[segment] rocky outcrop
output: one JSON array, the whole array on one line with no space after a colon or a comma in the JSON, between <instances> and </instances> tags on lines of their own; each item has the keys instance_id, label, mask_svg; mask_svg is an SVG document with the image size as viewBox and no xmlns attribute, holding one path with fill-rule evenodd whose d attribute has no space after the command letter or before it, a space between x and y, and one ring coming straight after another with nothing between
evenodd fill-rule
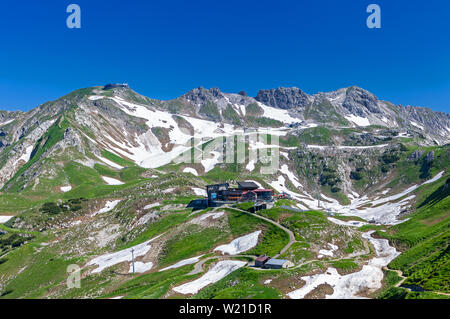
<instances>
[{"instance_id":1,"label":"rocky outcrop","mask_svg":"<svg viewBox=\"0 0 450 319\"><path fill-rule=\"evenodd\" d=\"M208 102L209 101L213 101L224 97L220 89L216 88L206 89L202 87L200 87L192 90L182 96L182 98L186 99L193 103L197 105L202 105Z\"/></svg>"},{"instance_id":2,"label":"rocky outcrop","mask_svg":"<svg viewBox=\"0 0 450 319\"><path fill-rule=\"evenodd\" d=\"M121 84L117 83L115 84L106 84L103 89L106 90L117 88L129 88L129 85L125 83Z\"/></svg>"},{"instance_id":3,"label":"rocky outcrop","mask_svg":"<svg viewBox=\"0 0 450 319\"><path fill-rule=\"evenodd\" d=\"M309 103L309 97L306 93L299 89L294 87L290 88L280 87L281 88L266 90L260 90L257 95L255 99L260 102L266 105L282 109L291 109L298 108L302 109L306 107Z\"/></svg>"},{"instance_id":4,"label":"rocky outcrop","mask_svg":"<svg viewBox=\"0 0 450 319\"><path fill-rule=\"evenodd\" d=\"M436 135L439 137L450 138L450 114L442 112L436 112L428 108L421 107L403 106L400 105L399 108L401 117L405 120L405 125L409 125L417 129L421 129L431 135Z\"/></svg>"},{"instance_id":5,"label":"rocky outcrop","mask_svg":"<svg viewBox=\"0 0 450 319\"><path fill-rule=\"evenodd\" d=\"M408 160L411 161L417 161L422 157L425 152L426 151L420 150L416 150L414 151L409 155Z\"/></svg>"},{"instance_id":6,"label":"rocky outcrop","mask_svg":"<svg viewBox=\"0 0 450 319\"><path fill-rule=\"evenodd\" d=\"M342 105L354 115L364 117L371 113L383 113L378 105L378 98L371 93L365 90L358 87L351 87L347 89L345 100Z\"/></svg>"}]
</instances>

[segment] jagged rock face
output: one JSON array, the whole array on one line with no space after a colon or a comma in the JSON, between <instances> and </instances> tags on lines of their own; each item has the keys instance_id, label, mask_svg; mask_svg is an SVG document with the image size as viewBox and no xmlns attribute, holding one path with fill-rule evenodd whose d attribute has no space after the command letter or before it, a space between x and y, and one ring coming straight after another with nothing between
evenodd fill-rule
<instances>
[{"instance_id":1,"label":"jagged rock face","mask_svg":"<svg viewBox=\"0 0 450 319\"><path fill-rule=\"evenodd\" d=\"M353 87L348 89L345 99L342 105L353 114L359 116L363 117L368 114L373 113L383 113L378 105L378 98L374 95L367 91L357 87Z\"/></svg>"},{"instance_id":2,"label":"jagged rock face","mask_svg":"<svg viewBox=\"0 0 450 319\"><path fill-rule=\"evenodd\" d=\"M432 151L428 153L426 157L426 161L427 163L431 163L434 159L434 152Z\"/></svg>"},{"instance_id":3,"label":"jagged rock face","mask_svg":"<svg viewBox=\"0 0 450 319\"><path fill-rule=\"evenodd\" d=\"M423 155L425 152L422 150L415 150L415 151L411 153L411 154L408 158L408 160L412 161L416 161L420 159Z\"/></svg>"},{"instance_id":4,"label":"jagged rock face","mask_svg":"<svg viewBox=\"0 0 450 319\"><path fill-rule=\"evenodd\" d=\"M431 133L440 135L444 137L450 135L450 114L442 112L436 112L428 108L407 106L406 107L400 106L401 113L403 117L407 119L410 123L414 122L421 125L426 130L430 131Z\"/></svg>"},{"instance_id":5,"label":"jagged rock face","mask_svg":"<svg viewBox=\"0 0 450 319\"><path fill-rule=\"evenodd\" d=\"M292 88L287 88L281 87L281 88L266 90L260 90L257 95L255 99L260 102L266 105L282 109L289 109L298 108L302 109L308 105L309 101L309 97L306 93L299 89L294 87Z\"/></svg>"},{"instance_id":6,"label":"jagged rock face","mask_svg":"<svg viewBox=\"0 0 450 319\"><path fill-rule=\"evenodd\" d=\"M198 104L202 105L209 101L212 101L223 97L223 95L221 91L217 88L206 89L202 87L200 87L190 91L184 95L182 97L198 105Z\"/></svg>"}]
</instances>

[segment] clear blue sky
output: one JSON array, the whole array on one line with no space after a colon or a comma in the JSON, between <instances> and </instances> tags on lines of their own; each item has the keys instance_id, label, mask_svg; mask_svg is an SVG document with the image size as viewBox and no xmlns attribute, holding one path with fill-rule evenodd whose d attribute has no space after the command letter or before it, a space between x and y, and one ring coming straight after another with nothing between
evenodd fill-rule
<instances>
[{"instance_id":1,"label":"clear blue sky","mask_svg":"<svg viewBox=\"0 0 450 319\"><path fill-rule=\"evenodd\" d=\"M70 0L22 1L2 0L0 11L0 109L15 110L27 110L79 88L105 84L109 82L128 82L137 92L154 98L167 99L174 98L197 86L211 87L216 86L226 92L247 91L252 97L261 89L283 86L296 86L311 94L357 84L382 98L397 104L425 106L450 113L450 1L446 0L307 0L279 1L211 0L162 1L150 0ZM80 4L82 11L82 30L71 30L66 27L66 7L71 3ZM371 3L380 4L382 11L382 28L377 30L366 28L366 6Z\"/></svg>"}]
</instances>

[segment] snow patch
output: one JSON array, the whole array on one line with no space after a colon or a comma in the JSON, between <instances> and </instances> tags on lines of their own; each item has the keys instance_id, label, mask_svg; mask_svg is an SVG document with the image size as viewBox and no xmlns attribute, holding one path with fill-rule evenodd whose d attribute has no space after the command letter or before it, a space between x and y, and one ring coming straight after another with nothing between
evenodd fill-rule
<instances>
[{"instance_id":1,"label":"snow patch","mask_svg":"<svg viewBox=\"0 0 450 319\"><path fill-rule=\"evenodd\" d=\"M321 284L329 284L333 289L332 295L326 295L326 299L352 299L363 298L357 295L368 290L370 292L381 288L381 282L383 278L383 273L382 268L395 258L400 254L394 247L389 246L389 242L385 239L377 239L370 237L374 230L363 234L363 237L369 240L374 246L377 256L370 260L367 265L364 265L361 271L341 276L335 268L329 267L325 273L309 276L301 277L307 283L301 288L288 293L288 296L293 299L301 299Z\"/></svg>"},{"instance_id":2,"label":"snow patch","mask_svg":"<svg viewBox=\"0 0 450 319\"><path fill-rule=\"evenodd\" d=\"M107 201L104 207L98 211L91 214L90 217L93 217L99 214L105 213L110 211L114 209L117 205L118 204L119 204L121 200L115 200L113 201Z\"/></svg>"},{"instance_id":3,"label":"snow patch","mask_svg":"<svg viewBox=\"0 0 450 319\"><path fill-rule=\"evenodd\" d=\"M367 222L357 221L343 221L332 217L328 217L328 220L338 225L348 226L353 227L360 227L368 224Z\"/></svg>"},{"instance_id":4,"label":"snow patch","mask_svg":"<svg viewBox=\"0 0 450 319\"><path fill-rule=\"evenodd\" d=\"M351 200L351 204L347 205L341 205L338 201L329 198L322 194L321 196L328 201L320 201L320 208L317 202L310 195L306 194L309 198L301 197L301 195L287 190L284 184L284 177L280 176L278 182L273 182L269 184L278 191L284 191L294 197L295 200L301 201L311 209L321 209L333 213L338 213L344 216L357 216L369 221L379 224L394 225L406 221L397 219L399 215L409 204L409 203L416 195L408 195L421 186L430 183L435 182L443 176L444 172L443 170L431 179L419 185L414 185L399 193L386 197L374 199L370 199L365 195Z\"/></svg>"},{"instance_id":5,"label":"snow patch","mask_svg":"<svg viewBox=\"0 0 450 319\"><path fill-rule=\"evenodd\" d=\"M246 265L246 262L241 261L229 260L218 262L214 267L201 277L196 280L187 283L173 288L173 290L179 293L184 294L196 294L200 290L205 287L220 280L228 275L234 271Z\"/></svg>"},{"instance_id":6,"label":"snow patch","mask_svg":"<svg viewBox=\"0 0 450 319\"><path fill-rule=\"evenodd\" d=\"M101 161L112 167L119 169L123 169L124 167L118 164L116 164L116 163L105 158L100 156L97 156Z\"/></svg>"},{"instance_id":7,"label":"snow patch","mask_svg":"<svg viewBox=\"0 0 450 319\"><path fill-rule=\"evenodd\" d=\"M288 160L290 160L289 155L289 153L281 151L280 150L280 154L286 158Z\"/></svg>"},{"instance_id":8,"label":"snow patch","mask_svg":"<svg viewBox=\"0 0 450 319\"><path fill-rule=\"evenodd\" d=\"M137 262L134 263L135 269L135 273L143 273L152 269L153 265L153 263L151 262L146 263L137 261L139 262ZM133 273L133 267L132 263L130 264L129 273Z\"/></svg>"},{"instance_id":9,"label":"snow patch","mask_svg":"<svg viewBox=\"0 0 450 319\"><path fill-rule=\"evenodd\" d=\"M13 166L14 166L20 162L22 160L26 162L26 163L30 160L31 154L35 146L31 145L29 146L28 146L23 154L14 162Z\"/></svg>"},{"instance_id":10,"label":"snow patch","mask_svg":"<svg viewBox=\"0 0 450 319\"><path fill-rule=\"evenodd\" d=\"M212 151L209 156L209 158L203 159L201 162L201 163L204 167L205 171L205 173L208 172L213 169L215 165L219 163L220 155L221 155L220 153L216 151Z\"/></svg>"},{"instance_id":11,"label":"snow patch","mask_svg":"<svg viewBox=\"0 0 450 319\"><path fill-rule=\"evenodd\" d=\"M191 223L197 223L202 221L210 217L212 217L213 220L217 219L223 216L224 216L225 212L223 211L219 212L213 213L215 212L206 213L202 215L191 220Z\"/></svg>"},{"instance_id":12,"label":"snow patch","mask_svg":"<svg viewBox=\"0 0 450 319\"><path fill-rule=\"evenodd\" d=\"M0 223L5 223L9 220L15 216L0 216Z\"/></svg>"},{"instance_id":13,"label":"snow patch","mask_svg":"<svg viewBox=\"0 0 450 319\"><path fill-rule=\"evenodd\" d=\"M345 116L346 119L354 123L359 126L369 126L370 124L369 120L367 118L353 115L352 113L351 115L347 116Z\"/></svg>"},{"instance_id":14,"label":"snow patch","mask_svg":"<svg viewBox=\"0 0 450 319\"><path fill-rule=\"evenodd\" d=\"M94 96L89 96L88 99L93 101L97 100L102 99L105 97L103 96L96 95Z\"/></svg>"},{"instance_id":15,"label":"snow patch","mask_svg":"<svg viewBox=\"0 0 450 319\"><path fill-rule=\"evenodd\" d=\"M103 176L101 176L104 181L109 185L120 185L125 184L119 180L109 177Z\"/></svg>"},{"instance_id":16,"label":"snow patch","mask_svg":"<svg viewBox=\"0 0 450 319\"><path fill-rule=\"evenodd\" d=\"M196 169L190 167L186 167L185 169L184 167L183 173L190 173L196 176L198 176L198 173Z\"/></svg>"},{"instance_id":17,"label":"snow patch","mask_svg":"<svg viewBox=\"0 0 450 319\"><path fill-rule=\"evenodd\" d=\"M244 236L235 239L228 244L219 246L214 249L214 251L221 251L223 255L227 254L231 255L235 255L248 250L256 246L258 242L258 238L261 233L261 230L259 230Z\"/></svg>"},{"instance_id":18,"label":"snow patch","mask_svg":"<svg viewBox=\"0 0 450 319\"><path fill-rule=\"evenodd\" d=\"M422 130L424 130L424 127L423 126L418 124L418 123L411 121L411 124L416 127Z\"/></svg>"},{"instance_id":19,"label":"snow patch","mask_svg":"<svg viewBox=\"0 0 450 319\"><path fill-rule=\"evenodd\" d=\"M331 250L330 250L323 249L319 250L319 253L318 258L322 258L324 254L325 255L331 257L335 256L334 255L334 250L335 252L338 248L339 247L330 243L327 244L330 246Z\"/></svg>"},{"instance_id":20,"label":"snow patch","mask_svg":"<svg viewBox=\"0 0 450 319\"><path fill-rule=\"evenodd\" d=\"M207 195L207 193L205 189L200 188L192 187L192 189L196 195L201 196L202 196L206 197Z\"/></svg>"},{"instance_id":21,"label":"snow patch","mask_svg":"<svg viewBox=\"0 0 450 319\"><path fill-rule=\"evenodd\" d=\"M158 271L160 272L171 269L173 269L185 266L186 265L197 263L203 255L202 255L183 260L180 261L172 265L167 267L160 270Z\"/></svg>"},{"instance_id":22,"label":"snow patch","mask_svg":"<svg viewBox=\"0 0 450 319\"><path fill-rule=\"evenodd\" d=\"M281 166L280 172L288 176L288 177L291 182L296 188L300 188L303 187L301 183L299 182L297 177L291 172L286 164L285 164Z\"/></svg>"},{"instance_id":23,"label":"snow patch","mask_svg":"<svg viewBox=\"0 0 450 319\"><path fill-rule=\"evenodd\" d=\"M146 210L156 207L162 205L158 202L157 202L150 204L147 205L142 209Z\"/></svg>"},{"instance_id":24,"label":"snow patch","mask_svg":"<svg viewBox=\"0 0 450 319\"><path fill-rule=\"evenodd\" d=\"M60 190L65 193L65 192L69 192L72 188L72 186L68 185L70 186L64 186L60 187Z\"/></svg>"},{"instance_id":25,"label":"snow patch","mask_svg":"<svg viewBox=\"0 0 450 319\"><path fill-rule=\"evenodd\" d=\"M444 172L445 171L442 171L440 172L434 177L429 180L425 181L422 185L429 184L434 182L438 180L443 176Z\"/></svg>"},{"instance_id":26,"label":"snow patch","mask_svg":"<svg viewBox=\"0 0 450 319\"><path fill-rule=\"evenodd\" d=\"M10 119L12 120L8 120L2 123L0 123L0 126L4 126L14 121L14 119Z\"/></svg>"},{"instance_id":27,"label":"snow patch","mask_svg":"<svg viewBox=\"0 0 450 319\"><path fill-rule=\"evenodd\" d=\"M254 170L255 168L255 161L253 160L249 160L248 164L246 166L246 170L250 171L250 172Z\"/></svg>"},{"instance_id":28,"label":"snow patch","mask_svg":"<svg viewBox=\"0 0 450 319\"><path fill-rule=\"evenodd\" d=\"M289 124L292 123L297 123L302 121L300 119L294 118L290 116L288 111L286 110L275 108L268 106L265 105L259 102L257 102L259 106L263 109L264 113L262 116Z\"/></svg>"},{"instance_id":29,"label":"snow patch","mask_svg":"<svg viewBox=\"0 0 450 319\"><path fill-rule=\"evenodd\" d=\"M97 257L88 262L85 266L90 266L97 265L98 267L91 272L94 273L98 273L111 266L124 262L132 262L132 256L131 249L134 249L134 256L135 258L146 255L151 248L150 243L161 236L157 236L143 243L134 246L127 249L112 253L105 254Z\"/></svg>"}]
</instances>

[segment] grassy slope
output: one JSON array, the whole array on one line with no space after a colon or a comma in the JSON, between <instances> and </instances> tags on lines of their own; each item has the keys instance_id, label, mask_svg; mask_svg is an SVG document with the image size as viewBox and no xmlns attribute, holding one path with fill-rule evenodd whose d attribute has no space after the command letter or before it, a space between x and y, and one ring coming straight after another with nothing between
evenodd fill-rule
<instances>
[{"instance_id":1,"label":"grassy slope","mask_svg":"<svg viewBox=\"0 0 450 319\"><path fill-rule=\"evenodd\" d=\"M411 215L409 220L393 227L386 233L378 232L385 236L392 242L405 250L402 254L390 263L389 267L393 269L400 269L407 278L404 284L410 286L418 286L427 291L450 292L450 256L449 252L450 234L450 201L449 192L450 186L449 179L445 179L423 187L423 188L417 204L417 210ZM406 298L409 294L395 294L391 291L393 297L397 297L402 296ZM420 294L415 293L416 297L420 297ZM390 297L388 293L385 297Z\"/></svg>"}]
</instances>

